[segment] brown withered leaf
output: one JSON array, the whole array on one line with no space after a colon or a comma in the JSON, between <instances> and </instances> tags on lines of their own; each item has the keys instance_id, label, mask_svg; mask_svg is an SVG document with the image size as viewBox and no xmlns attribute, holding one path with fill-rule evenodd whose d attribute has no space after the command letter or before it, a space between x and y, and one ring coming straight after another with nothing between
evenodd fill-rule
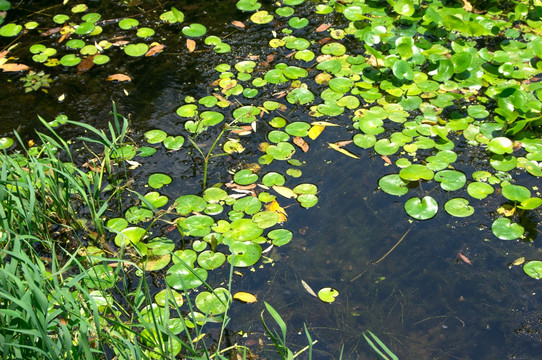
<instances>
[{"instance_id":1,"label":"brown withered leaf","mask_svg":"<svg viewBox=\"0 0 542 360\"><path fill-rule=\"evenodd\" d=\"M236 128L229 129L231 133L238 134L244 134L252 132L252 127L249 125L245 125L241 126L236 126Z\"/></svg>"},{"instance_id":2,"label":"brown withered leaf","mask_svg":"<svg viewBox=\"0 0 542 360\"><path fill-rule=\"evenodd\" d=\"M322 24L316 28L315 32L321 32L325 31L331 27L331 24L325 23Z\"/></svg>"},{"instance_id":3,"label":"brown withered leaf","mask_svg":"<svg viewBox=\"0 0 542 360\"><path fill-rule=\"evenodd\" d=\"M124 74L119 74L121 73L117 74L116 74L108 76L106 80L109 81L118 81L122 82L127 81L131 81L131 78L128 76Z\"/></svg>"},{"instance_id":4,"label":"brown withered leaf","mask_svg":"<svg viewBox=\"0 0 542 360\"><path fill-rule=\"evenodd\" d=\"M30 69L28 65L22 64L11 63L8 63L0 65L0 69L1 69L5 72L13 72L29 70Z\"/></svg>"},{"instance_id":5,"label":"brown withered leaf","mask_svg":"<svg viewBox=\"0 0 542 360\"><path fill-rule=\"evenodd\" d=\"M330 37L326 37L321 39L317 42L321 45L323 45L332 40L332 38Z\"/></svg>"},{"instance_id":6,"label":"brown withered leaf","mask_svg":"<svg viewBox=\"0 0 542 360\"><path fill-rule=\"evenodd\" d=\"M461 259L462 260L466 263L472 266L472 264L470 260L464 255L460 252L459 251L458 255Z\"/></svg>"},{"instance_id":7,"label":"brown withered leaf","mask_svg":"<svg viewBox=\"0 0 542 360\"><path fill-rule=\"evenodd\" d=\"M129 41L127 40L120 40L118 41L114 42L113 41L112 46L123 46L129 43Z\"/></svg>"},{"instance_id":8,"label":"brown withered leaf","mask_svg":"<svg viewBox=\"0 0 542 360\"><path fill-rule=\"evenodd\" d=\"M84 73L92 68L94 64L93 60L95 56L96 55L89 55L80 62L77 67L77 74L79 75Z\"/></svg>"},{"instance_id":9,"label":"brown withered leaf","mask_svg":"<svg viewBox=\"0 0 542 360\"><path fill-rule=\"evenodd\" d=\"M47 30L41 33L40 36L44 37L49 36L53 34L58 33L61 29L61 27L56 27Z\"/></svg>"},{"instance_id":10,"label":"brown withered leaf","mask_svg":"<svg viewBox=\"0 0 542 360\"><path fill-rule=\"evenodd\" d=\"M253 190L258 185L254 184L246 185L241 185L234 183L226 183L225 186L231 189L246 190Z\"/></svg>"},{"instance_id":11,"label":"brown withered leaf","mask_svg":"<svg viewBox=\"0 0 542 360\"><path fill-rule=\"evenodd\" d=\"M268 54L266 58L266 60L269 64L270 63L274 60L275 56L275 54Z\"/></svg>"},{"instance_id":12,"label":"brown withered leaf","mask_svg":"<svg viewBox=\"0 0 542 360\"><path fill-rule=\"evenodd\" d=\"M464 6L463 4L463 9L468 12L472 12L473 8L472 4L468 1L467 0L463 0Z\"/></svg>"},{"instance_id":13,"label":"brown withered leaf","mask_svg":"<svg viewBox=\"0 0 542 360\"><path fill-rule=\"evenodd\" d=\"M196 44L196 42L195 41L191 39L187 39L186 41L186 45L189 52L191 53L195 50Z\"/></svg>"},{"instance_id":14,"label":"brown withered leaf","mask_svg":"<svg viewBox=\"0 0 542 360\"><path fill-rule=\"evenodd\" d=\"M149 49L145 55L147 57L152 56L161 52L164 48L164 44L160 44L155 46L154 46Z\"/></svg>"},{"instance_id":15,"label":"brown withered leaf","mask_svg":"<svg viewBox=\"0 0 542 360\"><path fill-rule=\"evenodd\" d=\"M245 24L240 21L235 20L231 22L233 23L232 24L237 27L240 28L245 28Z\"/></svg>"},{"instance_id":16,"label":"brown withered leaf","mask_svg":"<svg viewBox=\"0 0 542 360\"><path fill-rule=\"evenodd\" d=\"M9 52L9 50L4 50L6 51L1 51L0 54L0 59L6 58L5 57Z\"/></svg>"},{"instance_id":17,"label":"brown withered leaf","mask_svg":"<svg viewBox=\"0 0 542 360\"><path fill-rule=\"evenodd\" d=\"M350 140L345 140L347 141L341 141L334 143L338 148L339 146L339 148L347 145L352 143L354 141Z\"/></svg>"},{"instance_id":18,"label":"brown withered leaf","mask_svg":"<svg viewBox=\"0 0 542 360\"><path fill-rule=\"evenodd\" d=\"M392 161L390 160L388 156L384 155L381 156L381 157L387 164L392 165Z\"/></svg>"},{"instance_id":19,"label":"brown withered leaf","mask_svg":"<svg viewBox=\"0 0 542 360\"><path fill-rule=\"evenodd\" d=\"M309 144L302 138L297 136L293 138L293 143L299 147L304 152L308 152L309 148Z\"/></svg>"}]
</instances>

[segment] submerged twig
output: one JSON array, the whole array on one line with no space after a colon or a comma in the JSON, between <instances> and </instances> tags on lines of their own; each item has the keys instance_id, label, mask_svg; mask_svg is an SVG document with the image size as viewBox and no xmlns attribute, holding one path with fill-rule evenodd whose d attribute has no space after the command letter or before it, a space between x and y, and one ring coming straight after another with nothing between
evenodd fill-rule
<instances>
[{"instance_id":1,"label":"submerged twig","mask_svg":"<svg viewBox=\"0 0 542 360\"><path fill-rule=\"evenodd\" d=\"M403 240L411 230L414 225L413 223L408 230L405 233L393 247L384 255L378 260L372 264L374 265L378 264L380 262L388 256Z\"/></svg>"}]
</instances>

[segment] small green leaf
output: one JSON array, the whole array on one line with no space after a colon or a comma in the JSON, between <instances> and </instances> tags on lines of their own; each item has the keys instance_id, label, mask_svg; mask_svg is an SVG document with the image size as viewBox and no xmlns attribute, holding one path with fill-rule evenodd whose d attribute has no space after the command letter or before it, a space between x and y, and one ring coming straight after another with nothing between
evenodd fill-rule
<instances>
[{"instance_id":1,"label":"small green leaf","mask_svg":"<svg viewBox=\"0 0 542 360\"><path fill-rule=\"evenodd\" d=\"M438 204L431 196L426 196L421 199L415 197L411 198L405 203L404 207L408 215L418 220L425 220L430 219L435 216L438 211Z\"/></svg>"},{"instance_id":2,"label":"small green leaf","mask_svg":"<svg viewBox=\"0 0 542 360\"><path fill-rule=\"evenodd\" d=\"M516 223L511 223L511 220L507 218L498 218L493 222L492 227L492 231L495 236L502 240L513 240L518 238L522 236L524 232L524 227Z\"/></svg>"}]
</instances>

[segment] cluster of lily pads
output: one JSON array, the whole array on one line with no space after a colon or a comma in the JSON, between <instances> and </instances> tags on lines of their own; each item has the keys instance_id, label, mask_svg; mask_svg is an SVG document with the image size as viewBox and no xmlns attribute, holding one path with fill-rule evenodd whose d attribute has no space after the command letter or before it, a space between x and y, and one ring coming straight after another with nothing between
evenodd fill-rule
<instances>
[{"instance_id":1,"label":"cluster of lily pads","mask_svg":"<svg viewBox=\"0 0 542 360\"><path fill-rule=\"evenodd\" d=\"M68 67L78 67L78 71L84 72L94 65L102 65L108 63L111 59L112 49L121 48L125 54L131 57L152 56L162 51L164 46L156 32L161 26L184 23L184 13L174 7L155 16L139 14L117 19L102 19L102 14L95 12L91 12L86 4L81 3L75 5L65 4L62 8L66 13L57 13L51 17L52 22L42 23L32 20L22 23L10 22L0 27L0 37L17 37L18 41L22 35L40 34L43 40L28 47L34 62L49 67L61 65ZM195 45L195 39L202 38L207 32L207 28L203 24L191 23L181 28L181 33ZM204 40L205 46L213 48L216 53L222 53L230 51L230 46L215 36L207 36ZM8 11L12 5L6 1L0 1L0 10Z\"/></svg>"}]
</instances>

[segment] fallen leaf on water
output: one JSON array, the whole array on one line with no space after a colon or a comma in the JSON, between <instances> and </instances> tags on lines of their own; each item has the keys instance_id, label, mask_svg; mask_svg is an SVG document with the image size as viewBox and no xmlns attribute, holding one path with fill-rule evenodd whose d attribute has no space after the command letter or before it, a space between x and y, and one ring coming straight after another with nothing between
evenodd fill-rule
<instances>
[{"instance_id":1,"label":"fallen leaf on water","mask_svg":"<svg viewBox=\"0 0 542 360\"><path fill-rule=\"evenodd\" d=\"M196 44L196 42L195 41L191 39L187 39L186 42L187 47L190 53L191 53L195 50Z\"/></svg>"},{"instance_id":2,"label":"fallen leaf on water","mask_svg":"<svg viewBox=\"0 0 542 360\"><path fill-rule=\"evenodd\" d=\"M129 76L122 74L116 74L108 76L106 80L109 81L122 81L120 82L127 81L131 81L131 79Z\"/></svg>"},{"instance_id":3,"label":"fallen leaf on water","mask_svg":"<svg viewBox=\"0 0 542 360\"><path fill-rule=\"evenodd\" d=\"M271 211L276 212L279 216L279 222L285 222L287 219L287 215L284 209L280 206L276 200L274 200L266 206L266 211Z\"/></svg>"},{"instance_id":4,"label":"fallen leaf on water","mask_svg":"<svg viewBox=\"0 0 542 360\"><path fill-rule=\"evenodd\" d=\"M469 1L465 0L463 0L464 6L463 4L463 9L468 12L472 12L473 8L473 7Z\"/></svg>"},{"instance_id":5,"label":"fallen leaf on water","mask_svg":"<svg viewBox=\"0 0 542 360\"><path fill-rule=\"evenodd\" d=\"M270 63L274 60L275 56L274 54L269 54L268 56L267 54L266 60L269 64Z\"/></svg>"},{"instance_id":6,"label":"fallen leaf on water","mask_svg":"<svg viewBox=\"0 0 542 360\"><path fill-rule=\"evenodd\" d=\"M61 30L61 27L57 27L46 30L39 35L43 37L48 36L57 33Z\"/></svg>"},{"instance_id":7,"label":"fallen leaf on water","mask_svg":"<svg viewBox=\"0 0 542 360\"><path fill-rule=\"evenodd\" d=\"M325 24L322 24L316 28L315 32L321 32L326 30L330 28L331 26L331 24L323 23Z\"/></svg>"},{"instance_id":8,"label":"fallen leaf on water","mask_svg":"<svg viewBox=\"0 0 542 360\"><path fill-rule=\"evenodd\" d=\"M322 132L325 128L325 126L323 125L313 125L308 132L308 135L310 139L315 140Z\"/></svg>"},{"instance_id":9,"label":"fallen leaf on water","mask_svg":"<svg viewBox=\"0 0 542 360\"><path fill-rule=\"evenodd\" d=\"M236 126L229 129L230 132L236 134L241 134L245 135L251 133L252 131L252 127L249 125L244 125L242 126Z\"/></svg>"},{"instance_id":10,"label":"fallen leaf on water","mask_svg":"<svg viewBox=\"0 0 542 360\"><path fill-rule=\"evenodd\" d=\"M120 40L118 41L114 42L113 41L112 46L123 46L129 43L129 41L127 40Z\"/></svg>"},{"instance_id":11,"label":"fallen leaf on water","mask_svg":"<svg viewBox=\"0 0 542 360\"><path fill-rule=\"evenodd\" d=\"M297 198L297 194L287 187L274 185L274 186L271 187L279 194L284 197L289 198Z\"/></svg>"},{"instance_id":12,"label":"fallen leaf on water","mask_svg":"<svg viewBox=\"0 0 542 360\"><path fill-rule=\"evenodd\" d=\"M315 297L319 297L317 295L309 285L303 280L301 280L301 283L305 290L311 295Z\"/></svg>"},{"instance_id":13,"label":"fallen leaf on water","mask_svg":"<svg viewBox=\"0 0 542 360\"><path fill-rule=\"evenodd\" d=\"M0 65L0 68L5 72L13 72L22 71L30 69L27 65L21 64L9 63L4 64Z\"/></svg>"},{"instance_id":14,"label":"fallen leaf on water","mask_svg":"<svg viewBox=\"0 0 542 360\"><path fill-rule=\"evenodd\" d=\"M79 75L84 73L92 68L94 64L93 60L95 56L96 55L89 55L80 62L77 67L77 74Z\"/></svg>"},{"instance_id":15,"label":"fallen leaf on water","mask_svg":"<svg viewBox=\"0 0 542 360\"><path fill-rule=\"evenodd\" d=\"M330 126L336 127L340 125L332 123L331 122L323 121L315 121L310 124L312 125L319 125L327 127Z\"/></svg>"},{"instance_id":16,"label":"fallen leaf on water","mask_svg":"<svg viewBox=\"0 0 542 360\"><path fill-rule=\"evenodd\" d=\"M458 255L464 262L472 266L472 264L470 260L464 255L460 252L459 251Z\"/></svg>"},{"instance_id":17,"label":"fallen leaf on water","mask_svg":"<svg viewBox=\"0 0 542 360\"><path fill-rule=\"evenodd\" d=\"M245 185L241 185L231 182L233 183L226 183L225 186L232 189L247 190L253 190L256 186L256 184Z\"/></svg>"},{"instance_id":18,"label":"fallen leaf on water","mask_svg":"<svg viewBox=\"0 0 542 360\"><path fill-rule=\"evenodd\" d=\"M515 266L522 265L525 261L525 257L521 257L517 259L512 262L511 265Z\"/></svg>"},{"instance_id":19,"label":"fallen leaf on water","mask_svg":"<svg viewBox=\"0 0 542 360\"><path fill-rule=\"evenodd\" d=\"M349 140L345 141L341 141L334 143L337 147L342 147L347 145L353 142L352 140Z\"/></svg>"},{"instance_id":20,"label":"fallen leaf on water","mask_svg":"<svg viewBox=\"0 0 542 360\"><path fill-rule=\"evenodd\" d=\"M381 156L381 157L387 164L392 165L392 161L390 160L388 156L384 155Z\"/></svg>"},{"instance_id":21,"label":"fallen leaf on water","mask_svg":"<svg viewBox=\"0 0 542 360\"><path fill-rule=\"evenodd\" d=\"M236 21L232 21L232 24L237 27L240 28L245 28L245 24L240 21L234 20Z\"/></svg>"},{"instance_id":22,"label":"fallen leaf on water","mask_svg":"<svg viewBox=\"0 0 542 360\"><path fill-rule=\"evenodd\" d=\"M164 48L164 44L158 44L160 45L153 46L149 49L145 55L147 57L152 56L156 54L161 52L163 49Z\"/></svg>"},{"instance_id":23,"label":"fallen leaf on water","mask_svg":"<svg viewBox=\"0 0 542 360\"><path fill-rule=\"evenodd\" d=\"M308 143L302 138L297 136L293 138L293 143L302 149L303 152L307 152L309 150L309 146Z\"/></svg>"},{"instance_id":24,"label":"fallen leaf on water","mask_svg":"<svg viewBox=\"0 0 542 360\"><path fill-rule=\"evenodd\" d=\"M238 292L233 295L233 299L243 302L248 303L253 303L257 302L257 296L247 292Z\"/></svg>"},{"instance_id":25,"label":"fallen leaf on water","mask_svg":"<svg viewBox=\"0 0 542 360\"><path fill-rule=\"evenodd\" d=\"M328 143L329 147L347 156L351 157L355 159L359 159L359 156L356 155L345 149L343 149L339 146L336 144L332 143Z\"/></svg>"},{"instance_id":26,"label":"fallen leaf on water","mask_svg":"<svg viewBox=\"0 0 542 360\"><path fill-rule=\"evenodd\" d=\"M10 52L7 50L3 51L1 51L0 54L0 59L2 59Z\"/></svg>"}]
</instances>

